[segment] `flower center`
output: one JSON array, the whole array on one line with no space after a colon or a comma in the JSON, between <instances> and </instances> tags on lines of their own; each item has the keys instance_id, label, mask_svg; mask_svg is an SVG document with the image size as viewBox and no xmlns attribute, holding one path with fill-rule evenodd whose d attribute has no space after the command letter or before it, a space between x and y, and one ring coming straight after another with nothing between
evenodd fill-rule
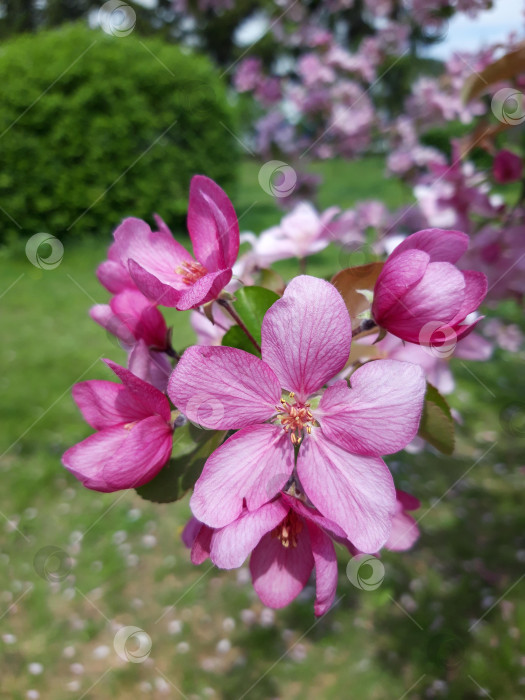
<instances>
[{"instance_id":1,"label":"flower center","mask_svg":"<svg viewBox=\"0 0 525 700\"><path fill-rule=\"evenodd\" d=\"M271 533L272 538L278 538L285 549L291 546L293 547L297 547L297 537L303 529L303 521L296 515L294 511L290 510L285 518Z\"/></svg>"},{"instance_id":2,"label":"flower center","mask_svg":"<svg viewBox=\"0 0 525 700\"><path fill-rule=\"evenodd\" d=\"M207 270L202 264L197 261L185 261L175 269L175 272L182 277L183 283L189 286L192 285L205 275L207 274Z\"/></svg>"},{"instance_id":3,"label":"flower center","mask_svg":"<svg viewBox=\"0 0 525 700\"><path fill-rule=\"evenodd\" d=\"M311 432L311 424L314 419L313 415L310 410L310 403L297 403L295 400L293 404L282 398L281 405L276 406L278 413L278 417L285 432L290 434L290 438L293 445L298 445L302 442L304 428L309 435ZM290 399L294 399L294 392L289 392Z\"/></svg>"}]
</instances>

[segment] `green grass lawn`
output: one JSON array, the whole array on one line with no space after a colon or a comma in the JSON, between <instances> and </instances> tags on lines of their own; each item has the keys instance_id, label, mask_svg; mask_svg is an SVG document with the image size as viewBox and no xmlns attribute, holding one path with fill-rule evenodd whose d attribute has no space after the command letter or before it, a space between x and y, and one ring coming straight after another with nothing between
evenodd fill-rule
<instances>
[{"instance_id":1,"label":"green grass lawn","mask_svg":"<svg viewBox=\"0 0 525 700\"><path fill-rule=\"evenodd\" d=\"M90 434L70 397L71 385L86 378L113 378L100 360L101 356L124 362L124 352L86 315L90 305L108 298L93 274L110 241L111 225L98 239L66 243L63 262L54 270L42 271L30 265L23 253L24 244L2 256L1 431L0 562L0 698L15 700L34 697L30 689L51 700L129 698L280 698L392 700L427 698L517 700L525 694L524 514L523 501L525 382L522 356L498 350L493 360L484 364L453 361L458 387L451 404L463 415L454 458L431 452L395 455L388 460L399 486L416 494L422 501L421 539L409 554L384 554L385 580L375 591L361 591L352 586L344 572L349 557L341 549L338 605L318 622L313 616L312 585L288 609L273 613L263 608L250 587L247 570L220 572L207 563L193 568L179 535L189 513L187 498L175 505L153 506L132 492L104 495L85 490L59 463L64 449ZM408 194L393 181L382 179L382 162L372 159L357 164L325 163L320 166L328 179L319 199L323 207L336 204L346 208L359 198L381 198L394 208L407 200ZM244 230L259 231L277 222L281 215L257 183L257 166L245 163L235 203ZM116 655L112 641L120 624L142 628L152 639L151 656L143 663L127 663ZM338 267L339 252L331 247L311 260L308 271L325 276ZM179 349L193 341L187 315L170 312L167 318L175 325L174 342ZM41 569L51 546L68 554L55 575ZM520 311L510 303L502 309L509 320L522 323ZM295 275L295 266L285 262L282 272Z\"/></svg>"}]
</instances>

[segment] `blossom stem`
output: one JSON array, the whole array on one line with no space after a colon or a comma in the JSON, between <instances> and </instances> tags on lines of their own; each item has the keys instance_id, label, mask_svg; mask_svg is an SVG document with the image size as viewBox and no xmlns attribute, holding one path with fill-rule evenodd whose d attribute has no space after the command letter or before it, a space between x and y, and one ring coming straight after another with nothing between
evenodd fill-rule
<instances>
[{"instance_id":1,"label":"blossom stem","mask_svg":"<svg viewBox=\"0 0 525 700\"><path fill-rule=\"evenodd\" d=\"M240 317L232 305L228 300L222 299L218 299L217 301L229 314L245 334L250 341L260 354L261 348Z\"/></svg>"}]
</instances>

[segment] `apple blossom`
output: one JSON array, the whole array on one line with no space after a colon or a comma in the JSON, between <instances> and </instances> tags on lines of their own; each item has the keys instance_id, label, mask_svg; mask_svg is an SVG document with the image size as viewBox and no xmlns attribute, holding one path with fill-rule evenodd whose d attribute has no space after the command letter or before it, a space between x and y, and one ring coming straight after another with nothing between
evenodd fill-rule
<instances>
[{"instance_id":1,"label":"apple blossom","mask_svg":"<svg viewBox=\"0 0 525 700\"><path fill-rule=\"evenodd\" d=\"M283 296L266 313L262 327L262 360L237 348L193 347L186 350L173 373L167 390L174 403L189 419L210 429L238 430L208 458L191 500L192 513L208 526L220 529L240 516L244 502L251 512L273 498L295 472L309 500L326 517L335 522L360 550L373 552L380 548L388 537L396 497L391 476L380 455L400 451L417 433L426 385L421 368L411 364L385 360L367 364L352 374L351 389L344 380L327 389L318 401L318 391L345 366L350 351L351 323L342 297L331 284L309 276L300 276L291 281Z\"/></svg>"}]
</instances>

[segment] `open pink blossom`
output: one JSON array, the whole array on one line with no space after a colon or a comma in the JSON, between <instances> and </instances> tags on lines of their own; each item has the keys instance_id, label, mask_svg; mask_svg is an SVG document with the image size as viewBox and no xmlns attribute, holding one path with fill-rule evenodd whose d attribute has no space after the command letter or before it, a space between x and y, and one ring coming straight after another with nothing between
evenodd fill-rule
<instances>
[{"instance_id":1,"label":"open pink blossom","mask_svg":"<svg viewBox=\"0 0 525 700\"><path fill-rule=\"evenodd\" d=\"M231 569L240 567L251 554L250 569L255 590L263 603L271 608L281 608L289 604L302 591L315 567L316 585L315 614L319 616L325 613L333 603L337 585L337 560L332 538L345 539L345 534L339 527L322 516L317 510L308 507L296 498L283 493L276 498L253 511L245 509L235 521L220 530L212 530L193 518L187 525L183 534L184 543L192 549L191 555L193 563L201 563L208 555L218 568Z\"/></svg>"},{"instance_id":2,"label":"open pink blossom","mask_svg":"<svg viewBox=\"0 0 525 700\"><path fill-rule=\"evenodd\" d=\"M471 323L463 324L468 315L479 307L487 292L487 279L483 273L471 270L461 271L454 265L468 248L468 236L460 231L435 229L427 229L408 236L389 256L375 284L372 314L377 324L403 340L423 345L436 346L453 343L471 331L482 317Z\"/></svg>"},{"instance_id":3,"label":"open pink blossom","mask_svg":"<svg viewBox=\"0 0 525 700\"><path fill-rule=\"evenodd\" d=\"M308 276L299 276L290 283L284 294L266 313L262 327L262 360L235 347L190 347L184 354L170 378L168 392L175 404L189 419L211 429L238 430L210 456L195 487L190 506L195 516L210 527L221 528L236 520L243 510L244 498L248 511L257 510L281 490L294 471L295 448L299 446L296 466L297 476L309 500L324 516L337 524L361 551L376 552L388 538L395 505L395 491L391 475L380 456L401 450L417 433L426 385L421 367L389 360L367 363L351 376L351 388L341 380L325 391L319 403L318 394L322 387L344 367L350 352L351 322L341 295L330 283Z\"/></svg>"},{"instance_id":4,"label":"open pink blossom","mask_svg":"<svg viewBox=\"0 0 525 700\"><path fill-rule=\"evenodd\" d=\"M97 432L66 451L62 459L64 466L88 488L103 492L108 492L141 486L151 480L170 459L172 444L171 410L167 398L157 389L111 361L104 361L122 381L122 385L102 380L91 380L76 384L73 390L73 396L85 419Z\"/></svg>"},{"instance_id":5,"label":"open pink blossom","mask_svg":"<svg viewBox=\"0 0 525 700\"><path fill-rule=\"evenodd\" d=\"M196 175L191 180L187 223L195 258L174 238L165 226L153 233L147 223L138 219L127 218L115 232L116 252L120 260L126 260L133 281L142 293L157 304L187 310L216 299L231 279L233 265L237 257L239 246L239 228L234 208L226 194L216 183L204 176Z\"/></svg>"},{"instance_id":6,"label":"open pink blossom","mask_svg":"<svg viewBox=\"0 0 525 700\"><path fill-rule=\"evenodd\" d=\"M135 289L126 289L113 297L109 304L98 304L91 308L90 313L91 318L127 345L132 345L139 340L143 340L147 345L158 350L166 350L169 344L168 331L164 317L155 305L140 292Z\"/></svg>"},{"instance_id":7,"label":"open pink blossom","mask_svg":"<svg viewBox=\"0 0 525 700\"><path fill-rule=\"evenodd\" d=\"M504 149L496 154L493 163L493 175L495 180L501 184L505 184L519 180L521 178L523 170L523 163L521 158L517 155L508 150Z\"/></svg>"}]
</instances>

